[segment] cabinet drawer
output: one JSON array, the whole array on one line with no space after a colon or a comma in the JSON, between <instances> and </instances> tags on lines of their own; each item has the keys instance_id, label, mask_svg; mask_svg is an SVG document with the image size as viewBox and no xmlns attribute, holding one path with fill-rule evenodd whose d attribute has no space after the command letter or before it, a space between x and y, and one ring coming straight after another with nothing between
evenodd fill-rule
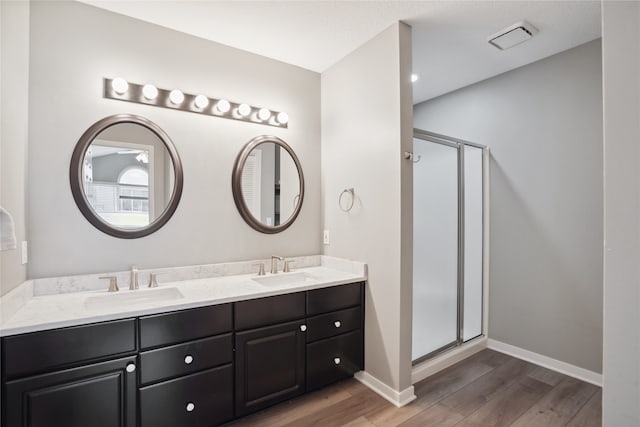
<instances>
[{"instance_id":1,"label":"cabinet drawer","mask_svg":"<svg viewBox=\"0 0 640 427\"><path fill-rule=\"evenodd\" d=\"M308 291L307 296L307 315L310 316L355 306L361 304L361 297L362 283L353 283L355 284L344 285Z\"/></svg>"},{"instance_id":2,"label":"cabinet drawer","mask_svg":"<svg viewBox=\"0 0 640 427\"><path fill-rule=\"evenodd\" d=\"M214 426L233 418L233 376L231 364L220 367L212 369L180 378L149 386L140 388L139 394L140 402L140 426L145 427L179 427Z\"/></svg>"},{"instance_id":3,"label":"cabinet drawer","mask_svg":"<svg viewBox=\"0 0 640 427\"><path fill-rule=\"evenodd\" d=\"M140 355L140 377L143 384L157 381L187 374L232 362L232 333L223 335L199 340L143 352Z\"/></svg>"},{"instance_id":4,"label":"cabinet drawer","mask_svg":"<svg viewBox=\"0 0 640 427\"><path fill-rule=\"evenodd\" d=\"M132 352L136 351L135 319L120 320L32 333L7 337L2 339L3 363L3 375L8 378L50 370L108 356Z\"/></svg>"},{"instance_id":5,"label":"cabinet drawer","mask_svg":"<svg viewBox=\"0 0 640 427\"><path fill-rule=\"evenodd\" d=\"M306 332L307 342L311 342L345 333L354 330L359 329L361 325L361 311L359 307L328 313L307 319L307 330Z\"/></svg>"},{"instance_id":6,"label":"cabinet drawer","mask_svg":"<svg viewBox=\"0 0 640 427\"><path fill-rule=\"evenodd\" d=\"M239 302L235 303L235 324L236 330L250 329L303 318L305 315L305 292L294 293Z\"/></svg>"},{"instance_id":7,"label":"cabinet drawer","mask_svg":"<svg viewBox=\"0 0 640 427\"><path fill-rule=\"evenodd\" d=\"M140 319L140 339L141 349L177 343L224 333L231 332L232 326L231 303L222 305L210 306L142 317Z\"/></svg>"},{"instance_id":8,"label":"cabinet drawer","mask_svg":"<svg viewBox=\"0 0 640 427\"><path fill-rule=\"evenodd\" d=\"M356 372L362 369L362 340L360 330L356 331L313 343L307 345L307 391L313 390L338 380L350 377Z\"/></svg>"}]
</instances>

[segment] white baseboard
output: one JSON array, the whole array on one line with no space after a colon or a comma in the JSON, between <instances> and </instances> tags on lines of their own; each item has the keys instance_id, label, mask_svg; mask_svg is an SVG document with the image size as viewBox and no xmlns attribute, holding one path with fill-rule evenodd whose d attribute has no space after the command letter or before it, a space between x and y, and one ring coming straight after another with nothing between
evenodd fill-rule
<instances>
[{"instance_id":1,"label":"white baseboard","mask_svg":"<svg viewBox=\"0 0 640 427\"><path fill-rule=\"evenodd\" d=\"M401 407L406 405L416 399L413 385L399 392L390 387L381 381L365 371L359 371L353 376L360 382L393 404L397 407Z\"/></svg>"},{"instance_id":2,"label":"white baseboard","mask_svg":"<svg viewBox=\"0 0 640 427\"><path fill-rule=\"evenodd\" d=\"M482 337L458 347L456 347L433 358L420 363L413 367L411 376L412 380L412 385L461 361L486 348L487 346L487 337Z\"/></svg>"},{"instance_id":3,"label":"white baseboard","mask_svg":"<svg viewBox=\"0 0 640 427\"><path fill-rule=\"evenodd\" d=\"M598 373L561 361L518 347L498 341L493 339L489 339L487 344L488 348L535 364L558 372L597 386L602 387L602 375Z\"/></svg>"}]
</instances>

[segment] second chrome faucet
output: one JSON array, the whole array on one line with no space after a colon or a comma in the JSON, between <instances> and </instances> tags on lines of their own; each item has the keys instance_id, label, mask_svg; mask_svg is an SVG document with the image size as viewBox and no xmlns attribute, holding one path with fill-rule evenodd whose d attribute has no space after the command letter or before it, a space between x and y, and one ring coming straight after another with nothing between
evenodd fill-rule
<instances>
[{"instance_id":1,"label":"second chrome faucet","mask_svg":"<svg viewBox=\"0 0 640 427\"><path fill-rule=\"evenodd\" d=\"M278 265L277 260L285 262L284 261L284 257L273 255L272 254L271 261L271 274L277 274L278 272Z\"/></svg>"},{"instance_id":2,"label":"second chrome faucet","mask_svg":"<svg viewBox=\"0 0 640 427\"><path fill-rule=\"evenodd\" d=\"M284 257L280 256L272 255L271 260L271 273L273 274L277 274L278 272L278 266L277 261L282 261L283 263L283 268L282 272L290 272L290 266L291 260L286 260Z\"/></svg>"},{"instance_id":3,"label":"second chrome faucet","mask_svg":"<svg viewBox=\"0 0 640 427\"><path fill-rule=\"evenodd\" d=\"M138 270L136 266L131 266L130 271L130 282L129 289L131 290L135 290L139 289L138 274Z\"/></svg>"}]
</instances>

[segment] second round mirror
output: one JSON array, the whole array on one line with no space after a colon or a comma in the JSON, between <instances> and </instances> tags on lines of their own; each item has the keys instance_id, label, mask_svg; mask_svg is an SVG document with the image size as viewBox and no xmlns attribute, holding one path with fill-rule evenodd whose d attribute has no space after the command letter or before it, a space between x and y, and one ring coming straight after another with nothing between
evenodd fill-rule
<instances>
[{"instance_id":1,"label":"second round mirror","mask_svg":"<svg viewBox=\"0 0 640 427\"><path fill-rule=\"evenodd\" d=\"M302 170L298 158L290 147L282 139L272 136L260 136L249 141L240 153L234 166L232 185L235 203L241 215L249 225L258 231L265 233L276 233L282 231L290 226L296 218L301 208L304 194L304 182Z\"/></svg>"}]
</instances>

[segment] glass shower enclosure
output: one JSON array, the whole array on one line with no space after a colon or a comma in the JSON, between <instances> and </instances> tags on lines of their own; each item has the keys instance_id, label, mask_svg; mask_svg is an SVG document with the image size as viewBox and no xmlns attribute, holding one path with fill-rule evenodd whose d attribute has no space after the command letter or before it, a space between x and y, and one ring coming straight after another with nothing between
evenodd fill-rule
<instances>
[{"instance_id":1,"label":"glass shower enclosure","mask_svg":"<svg viewBox=\"0 0 640 427\"><path fill-rule=\"evenodd\" d=\"M485 204L484 199L486 181L485 161L486 147L426 131L415 129L414 134L414 181L413 316L412 357L414 365L482 335L483 335L483 265Z\"/></svg>"}]
</instances>

